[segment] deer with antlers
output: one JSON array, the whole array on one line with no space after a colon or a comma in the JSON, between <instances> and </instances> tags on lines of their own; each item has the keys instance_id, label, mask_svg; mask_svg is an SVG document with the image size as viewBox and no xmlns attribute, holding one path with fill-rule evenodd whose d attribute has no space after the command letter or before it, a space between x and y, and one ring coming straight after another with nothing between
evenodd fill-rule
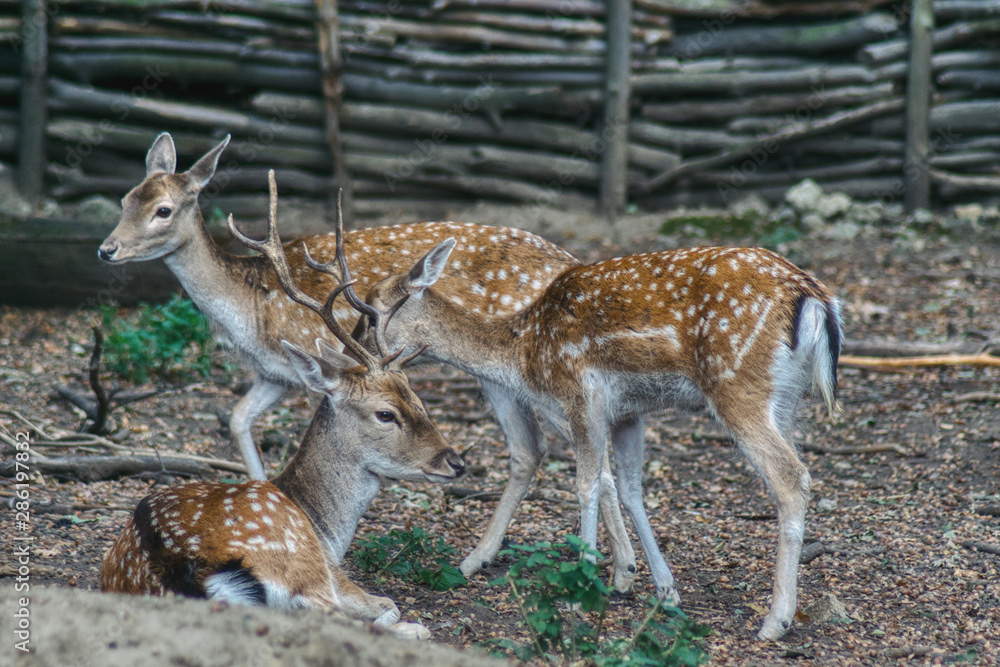
<instances>
[{"instance_id":1,"label":"deer with antlers","mask_svg":"<svg viewBox=\"0 0 1000 667\"><path fill-rule=\"evenodd\" d=\"M211 181L228 137L194 163L186 172L176 173L176 149L169 133L158 135L146 157L147 177L123 198L123 218L97 251L102 260L117 263L162 258L223 340L258 374L253 386L234 408L230 426L252 479L267 479L251 430L254 420L290 388L304 385L280 341L285 339L300 347L310 347L317 337L339 346L319 315L279 292L273 267L263 256L236 256L217 246L208 233L198 203L199 192ZM382 278L410 269L416 259L449 237L456 239L445 272L437 281L436 289L476 322L521 313L565 268L579 264L570 254L539 237L517 229L444 222L434 222L349 231L342 242L362 293ZM509 391L492 377L493 370L474 371L506 437L510 453L510 478L480 544L462 566L468 575L495 557L517 506L526 494L547 447L532 401ZM635 554L624 525L611 470L605 465L601 475L601 512L606 524L614 560L613 584L617 590L629 590L635 577ZM335 275L309 270L305 250L321 259L336 254L332 236L310 237L285 248L289 269L307 296L323 299L336 285ZM429 346L417 361L447 363L467 368L481 368L465 358L466 352L479 353L448 341L422 336ZM337 308L333 316L346 328L352 327L358 315L352 308Z\"/></svg>"},{"instance_id":2,"label":"deer with antlers","mask_svg":"<svg viewBox=\"0 0 1000 667\"><path fill-rule=\"evenodd\" d=\"M758 637L775 640L788 630L796 608L796 579L811 478L789 438L795 407L811 387L818 390L833 414L836 404L836 368L841 338L839 304L816 279L768 250L747 248L698 248L628 256L564 270L529 307L515 313L483 320L454 303L450 290L435 283L445 273L454 242L446 239L408 271L384 279L368 290L368 303L378 306L410 295L388 328L387 341L410 349L438 340L461 369L489 380L516 400L534 404L555 423L565 422L577 455L577 490L581 511L581 537L595 545L599 482L609 440L614 452L619 493L642 543L659 595L677 604L680 600L669 568L660 551L642 501L641 477L644 455L644 414L669 406L705 406L727 428L746 457L764 479L777 504L779 537L772 604ZM461 565L467 576L484 565L492 554L482 551L483 542Z\"/></svg>"},{"instance_id":3,"label":"deer with antlers","mask_svg":"<svg viewBox=\"0 0 1000 667\"><path fill-rule=\"evenodd\" d=\"M416 354L388 353L384 337L386 324L404 300L384 311L368 306L355 293L341 242L341 224L338 216L337 269L308 259L311 269L338 277L339 284L322 303L297 287L276 231L276 187L272 171L269 177L271 198L267 238L260 242L240 237L272 263L278 284L294 300L316 314L351 356L318 339L319 356L311 355L285 340L281 344L303 383L323 398L293 460L272 482L252 481L237 485L198 481L157 492L143 499L105 559L101 575L102 591L160 594L170 591L183 595L221 599L241 604L338 609L353 617L371 620L408 637L427 633L418 626L397 623L400 611L389 598L372 596L354 585L338 567L360 520L380 487L380 476L438 482L454 479L464 471L464 463L432 424L400 368ZM378 353L372 354L351 337L334 316L334 303L340 292L366 316Z\"/></svg>"}]
</instances>

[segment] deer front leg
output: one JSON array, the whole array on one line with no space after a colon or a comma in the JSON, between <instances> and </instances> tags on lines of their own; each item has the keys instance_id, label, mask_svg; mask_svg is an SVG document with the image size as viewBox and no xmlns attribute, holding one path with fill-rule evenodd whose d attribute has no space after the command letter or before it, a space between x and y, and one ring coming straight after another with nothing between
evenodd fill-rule
<instances>
[{"instance_id":1,"label":"deer front leg","mask_svg":"<svg viewBox=\"0 0 1000 667\"><path fill-rule=\"evenodd\" d=\"M601 475L606 456L609 427L600 381L586 383L592 385L589 390L567 413L576 453L577 465L577 494L580 507L580 537L587 544L596 550L597 540L597 525L600 495Z\"/></svg>"},{"instance_id":2,"label":"deer front leg","mask_svg":"<svg viewBox=\"0 0 1000 667\"><path fill-rule=\"evenodd\" d=\"M517 507L526 494L546 450L546 444L533 411L516 401L506 389L482 380L482 388L492 407L497 420L506 437L510 455L510 476L485 532L479 543L470 555L463 560L460 567L463 574L467 577L487 566L496 556L501 547L503 538L512 520Z\"/></svg>"},{"instance_id":3,"label":"deer front leg","mask_svg":"<svg viewBox=\"0 0 1000 667\"><path fill-rule=\"evenodd\" d=\"M600 511L612 550L614 565L612 584L616 591L624 593L632 589L636 574L636 566L635 553L622 516L618 490L616 486L610 464L609 452L605 450L600 480Z\"/></svg>"},{"instance_id":4,"label":"deer front leg","mask_svg":"<svg viewBox=\"0 0 1000 667\"><path fill-rule=\"evenodd\" d=\"M641 541L659 597L675 606L680 606L680 598L670 569L662 554L646 513L642 493L642 473L644 458L644 424L642 415L638 415L618 421L612 428L611 437L615 458L621 498Z\"/></svg>"},{"instance_id":5,"label":"deer front leg","mask_svg":"<svg viewBox=\"0 0 1000 667\"><path fill-rule=\"evenodd\" d=\"M281 398L286 391L286 387L258 377L247 394L243 396L233 409L230 424L231 433L239 448L250 479L261 481L267 480L261 457L252 435L252 427L254 422L261 413Z\"/></svg>"},{"instance_id":6,"label":"deer front leg","mask_svg":"<svg viewBox=\"0 0 1000 667\"><path fill-rule=\"evenodd\" d=\"M632 589L636 574L636 560L635 553L622 516L618 493L610 463L609 452L606 450L600 478L600 513L605 525L613 555L614 567L612 582L614 589L619 592L626 592ZM573 442L568 423L564 419L548 412L543 412L548 423L569 443Z\"/></svg>"}]
</instances>

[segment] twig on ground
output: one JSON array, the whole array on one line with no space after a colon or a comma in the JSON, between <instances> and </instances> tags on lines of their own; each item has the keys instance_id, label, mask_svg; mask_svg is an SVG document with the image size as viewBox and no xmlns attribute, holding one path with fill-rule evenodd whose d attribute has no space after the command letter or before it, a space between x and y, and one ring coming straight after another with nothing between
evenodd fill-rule
<instances>
[{"instance_id":1,"label":"twig on ground","mask_svg":"<svg viewBox=\"0 0 1000 667\"><path fill-rule=\"evenodd\" d=\"M822 454L843 455L866 454L889 452L894 452L901 456L908 456L917 455L896 444L888 444L864 446L837 448L828 448L813 444L804 443L800 446L802 450Z\"/></svg>"},{"instance_id":2,"label":"twig on ground","mask_svg":"<svg viewBox=\"0 0 1000 667\"><path fill-rule=\"evenodd\" d=\"M878 369L883 368L889 368L951 366L961 366L965 365L978 366L1000 366L1000 356L995 356L989 353L979 353L966 355L956 354L913 357L887 358L851 356L841 356L839 360L840 365L853 367Z\"/></svg>"},{"instance_id":3,"label":"twig on ground","mask_svg":"<svg viewBox=\"0 0 1000 667\"><path fill-rule=\"evenodd\" d=\"M965 540L960 544L964 547L968 549L992 554L996 555L1000 555L1000 546L986 543L974 540Z\"/></svg>"},{"instance_id":4,"label":"twig on ground","mask_svg":"<svg viewBox=\"0 0 1000 667\"><path fill-rule=\"evenodd\" d=\"M952 400L953 403L977 402L1000 402L1000 393L988 392L971 392L955 396Z\"/></svg>"}]
</instances>

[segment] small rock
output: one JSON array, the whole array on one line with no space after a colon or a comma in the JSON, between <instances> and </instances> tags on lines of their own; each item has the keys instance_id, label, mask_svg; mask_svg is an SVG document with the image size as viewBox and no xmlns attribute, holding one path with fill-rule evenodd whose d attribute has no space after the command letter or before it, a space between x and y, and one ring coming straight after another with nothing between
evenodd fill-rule
<instances>
[{"instance_id":1,"label":"small rock","mask_svg":"<svg viewBox=\"0 0 1000 667\"><path fill-rule=\"evenodd\" d=\"M846 610L842 603L832 594L826 593L823 597L804 608L803 612L810 617L810 621L814 623L824 623L836 619L844 619L848 618Z\"/></svg>"},{"instance_id":2,"label":"small rock","mask_svg":"<svg viewBox=\"0 0 1000 667\"><path fill-rule=\"evenodd\" d=\"M918 208L911 214L911 219L914 224L921 225L928 225L934 221L934 216L932 212L926 209Z\"/></svg>"},{"instance_id":3,"label":"small rock","mask_svg":"<svg viewBox=\"0 0 1000 667\"><path fill-rule=\"evenodd\" d=\"M974 203L972 204L954 206L954 210L953 208L955 217L966 220L977 221L983 216L984 210L983 206Z\"/></svg>"},{"instance_id":4,"label":"small rock","mask_svg":"<svg viewBox=\"0 0 1000 667\"><path fill-rule=\"evenodd\" d=\"M734 216L741 217L747 214L756 214L762 218L767 216L770 210L768 203L759 194L751 194L741 198L730 206L730 210Z\"/></svg>"},{"instance_id":5,"label":"small rock","mask_svg":"<svg viewBox=\"0 0 1000 667\"><path fill-rule=\"evenodd\" d=\"M815 210L823 219L830 220L844 213L849 210L852 204L851 198L847 195L841 192L837 192L822 197L818 200Z\"/></svg>"},{"instance_id":6,"label":"small rock","mask_svg":"<svg viewBox=\"0 0 1000 667\"><path fill-rule=\"evenodd\" d=\"M108 198L99 196L94 196L86 199L77 206L76 217L79 221L84 222L113 225L117 223L121 217L122 213L122 209L118 203Z\"/></svg>"},{"instance_id":7,"label":"small rock","mask_svg":"<svg viewBox=\"0 0 1000 667\"><path fill-rule=\"evenodd\" d=\"M828 512L833 511L837 509L838 505L837 501L835 499L825 498L821 498L817 503L817 510L821 512Z\"/></svg>"},{"instance_id":8,"label":"small rock","mask_svg":"<svg viewBox=\"0 0 1000 667\"><path fill-rule=\"evenodd\" d=\"M811 212L803 215L801 221L802 226L808 231L813 232L820 232L824 230L826 226L825 219L816 213Z\"/></svg>"},{"instance_id":9,"label":"small rock","mask_svg":"<svg viewBox=\"0 0 1000 667\"><path fill-rule=\"evenodd\" d=\"M813 211L817 204L824 194L822 189L813 179L806 179L801 182L791 187L785 194L785 201L795 208L799 212Z\"/></svg>"},{"instance_id":10,"label":"small rock","mask_svg":"<svg viewBox=\"0 0 1000 667\"><path fill-rule=\"evenodd\" d=\"M853 203L845 214L845 220L853 221L862 225L871 225L876 224L882 220L885 215L885 209L879 202L870 202L868 203Z\"/></svg>"}]
</instances>

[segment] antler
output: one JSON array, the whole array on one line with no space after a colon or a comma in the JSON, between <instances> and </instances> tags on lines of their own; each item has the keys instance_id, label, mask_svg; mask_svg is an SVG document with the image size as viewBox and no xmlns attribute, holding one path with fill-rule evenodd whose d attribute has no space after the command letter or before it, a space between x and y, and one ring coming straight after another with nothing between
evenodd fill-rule
<instances>
[{"instance_id":1,"label":"antler","mask_svg":"<svg viewBox=\"0 0 1000 667\"><path fill-rule=\"evenodd\" d=\"M268 175L269 189L269 206L267 236L262 242L252 239L241 233L236 227L231 213L228 219L229 230L241 244L266 256L272 264L281 287L292 300L316 312L335 336L341 341L347 351L370 370L382 368L395 359L398 353L386 359L371 354L340 325L333 313L333 302L342 291L348 294L348 301L352 303L361 301L354 292L349 274L338 277L331 271L331 265L318 264L306 253L306 259L311 267L338 278L339 284L331 293L324 304L301 290L292 278L277 229L277 190L274 171L270 170ZM342 224L338 199L337 233L338 237L338 252L341 246Z\"/></svg>"},{"instance_id":2,"label":"antler","mask_svg":"<svg viewBox=\"0 0 1000 667\"><path fill-rule=\"evenodd\" d=\"M381 356L383 369L395 361L404 348L400 349L393 353L389 353L386 339L386 329L391 318L408 300L409 294L405 295L387 310L380 310L360 299L353 287L344 291L345 297L352 307L363 314L362 321L366 316L373 335L376 348ZM336 213L336 252L334 262L321 263L313 259L304 246L306 263L312 268L334 276L332 268L335 261L339 267L341 281L352 286L356 281L352 279L343 244L342 190L338 190ZM409 355L396 366L412 359L414 355ZM359 327L359 331L364 331L364 327Z\"/></svg>"}]
</instances>

